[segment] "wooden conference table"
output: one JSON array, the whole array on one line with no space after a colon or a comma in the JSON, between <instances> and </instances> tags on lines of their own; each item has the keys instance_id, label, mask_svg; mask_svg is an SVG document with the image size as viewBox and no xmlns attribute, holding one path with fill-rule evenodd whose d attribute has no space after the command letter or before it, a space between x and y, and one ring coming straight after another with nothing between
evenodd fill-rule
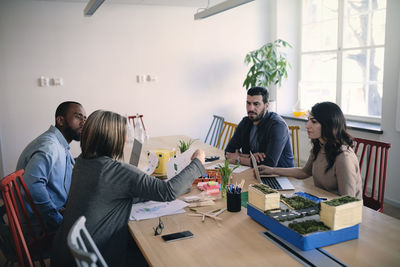
<instances>
[{"instance_id":1,"label":"wooden conference table","mask_svg":"<svg viewBox=\"0 0 400 267\"><path fill-rule=\"evenodd\" d=\"M160 236L154 236L153 227L158 226L158 218L139 221L129 221L129 228L132 235L146 259L151 266L301 266L301 264L259 233L266 229L246 215L247 211L243 206L241 212L233 213L226 211L218 216L224 220L218 225L214 220L207 218L203 223L200 217L194 217L183 214L161 217L164 224L163 234L189 230L194 234L194 238L167 243L162 240ZM360 226L358 239L324 247L326 251L350 266L400 266L400 221L394 218L367 208L363 206L363 220ZM143 151L162 148L169 149L177 146L178 140L190 140L185 136L168 136L164 137L151 138L148 143L144 145ZM337 196L336 195L315 187L311 178L304 180L290 178L297 191L305 191L318 196L330 199ZM234 182L245 179L245 190L252 183L257 183L251 168L241 173L233 175ZM205 150L207 156L220 156L223 160L223 151L205 144L200 141L197 141L191 146ZM226 201L218 200L215 206L204 207L195 209L206 211L226 206ZM142 156L138 167L145 166L146 157ZM190 194L194 195L199 194L199 190L193 186Z\"/></svg>"}]
</instances>

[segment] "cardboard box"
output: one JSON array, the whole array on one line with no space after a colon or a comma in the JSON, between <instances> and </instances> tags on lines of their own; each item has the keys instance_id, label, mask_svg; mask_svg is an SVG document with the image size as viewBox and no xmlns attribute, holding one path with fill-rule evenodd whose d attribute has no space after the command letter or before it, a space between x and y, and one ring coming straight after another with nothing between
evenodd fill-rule
<instances>
[{"instance_id":1,"label":"cardboard box","mask_svg":"<svg viewBox=\"0 0 400 267\"><path fill-rule=\"evenodd\" d=\"M261 186L267 189L274 192L270 193L264 193L260 190L256 188L254 184L250 184L248 190L248 203L250 203L255 206L259 209L264 211L267 210L280 208L280 193L277 191L272 189L265 185L261 184L256 184L256 186Z\"/></svg>"},{"instance_id":2,"label":"cardboard box","mask_svg":"<svg viewBox=\"0 0 400 267\"><path fill-rule=\"evenodd\" d=\"M333 230L337 230L352 226L361 223L362 219L362 211L363 203L362 199L357 201L351 202L338 206L331 206L321 201L320 218L322 222Z\"/></svg>"}]
</instances>

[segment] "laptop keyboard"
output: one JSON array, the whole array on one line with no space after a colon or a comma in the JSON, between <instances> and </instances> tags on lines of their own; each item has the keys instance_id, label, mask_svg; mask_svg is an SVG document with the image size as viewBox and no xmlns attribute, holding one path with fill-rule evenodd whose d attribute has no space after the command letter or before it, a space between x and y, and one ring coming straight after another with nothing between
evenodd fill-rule
<instances>
[{"instance_id":1,"label":"laptop keyboard","mask_svg":"<svg viewBox=\"0 0 400 267\"><path fill-rule=\"evenodd\" d=\"M262 183L266 185L267 185L273 189L276 189L279 190L283 188L281 186L275 177L261 177Z\"/></svg>"}]
</instances>

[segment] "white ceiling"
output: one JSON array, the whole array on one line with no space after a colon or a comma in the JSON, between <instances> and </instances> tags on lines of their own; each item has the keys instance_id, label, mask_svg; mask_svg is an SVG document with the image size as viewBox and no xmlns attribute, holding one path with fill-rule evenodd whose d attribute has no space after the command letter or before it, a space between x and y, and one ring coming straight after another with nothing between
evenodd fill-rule
<instances>
[{"instance_id":1,"label":"white ceiling","mask_svg":"<svg viewBox=\"0 0 400 267\"><path fill-rule=\"evenodd\" d=\"M157 5L172 6L195 7L207 7L208 2L208 0L106 0L105 1L104 3L113 4L121 4L144 5ZM33 1L39 1L62 2L84 2L88 4L89 0L30 0ZM225 1L226 0L209 0L209 1L210 1L210 6L212 6L221 2Z\"/></svg>"}]
</instances>

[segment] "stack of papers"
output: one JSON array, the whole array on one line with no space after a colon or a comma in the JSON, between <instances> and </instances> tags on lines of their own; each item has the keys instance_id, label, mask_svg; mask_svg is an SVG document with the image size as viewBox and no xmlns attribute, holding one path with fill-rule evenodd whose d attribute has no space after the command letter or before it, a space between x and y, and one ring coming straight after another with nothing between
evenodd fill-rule
<instances>
[{"instance_id":1,"label":"stack of papers","mask_svg":"<svg viewBox=\"0 0 400 267\"><path fill-rule=\"evenodd\" d=\"M175 200L170 202L164 202L150 201L133 204L132 207L130 216L129 220L141 220L160 217L161 216L176 214L183 213L185 212L184 208L189 204L181 200Z\"/></svg>"}]
</instances>

